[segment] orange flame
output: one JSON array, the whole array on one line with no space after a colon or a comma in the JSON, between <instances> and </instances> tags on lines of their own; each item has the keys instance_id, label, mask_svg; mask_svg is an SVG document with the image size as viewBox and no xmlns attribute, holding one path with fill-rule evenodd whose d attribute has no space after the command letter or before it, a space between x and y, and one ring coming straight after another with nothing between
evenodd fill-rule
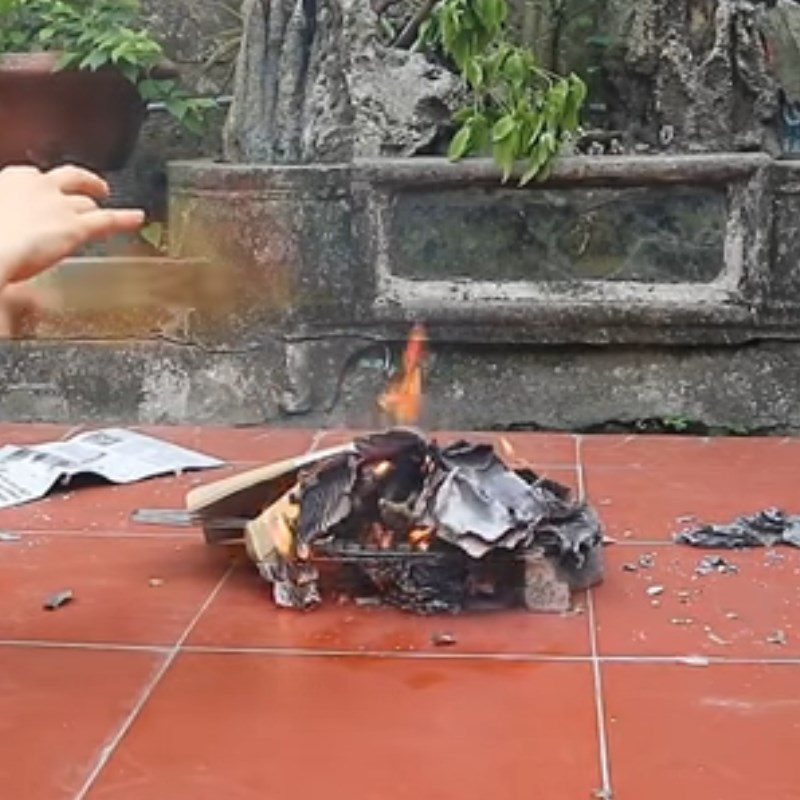
<instances>
[{"instance_id":1,"label":"orange flame","mask_svg":"<svg viewBox=\"0 0 800 800\"><path fill-rule=\"evenodd\" d=\"M434 533L433 527L417 527L408 532L408 539L413 548L420 550L427 550L430 545L430 541Z\"/></svg>"},{"instance_id":2,"label":"orange flame","mask_svg":"<svg viewBox=\"0 0 800 800\"><path fill-rule=\"evenodd\" d=\"M402 371L393 379L379 400L380 408L389 415L395 423L405 425L417 422L420 415L422 399L422 367L427 356L427 337L423 325L417 324L412 328L403 357Z\"/></svg>"}]
</instances>

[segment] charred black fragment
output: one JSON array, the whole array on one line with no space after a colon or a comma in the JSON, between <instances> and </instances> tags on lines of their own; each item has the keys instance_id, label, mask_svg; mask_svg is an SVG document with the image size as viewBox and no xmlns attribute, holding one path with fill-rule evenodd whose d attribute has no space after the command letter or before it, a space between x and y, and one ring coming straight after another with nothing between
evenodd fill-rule
<instances>
[{"instance_id":1,"label":"charred black fragment","mask_svg":"<svg viewBox=\"0 0 800 800\"><path fill-rule=\"evenodd\" d=\"M772 508L763 510L753 515L739 517L731 523L723 525L714 524L704 525L683 531L676 536L677 542L693 546L714 549L732 549L756 547L770 547L780 544L785 544L800 548L800 515L790 516L778 509Z\"/></svg>"},{"instance_id":2,"label":"charred black fragment","mask_svg":"<svg viewBox=\"0 0 800 800\"><path fill-rule=\"evenodd\" d=\"M309 545L319 538L324 536L350 516L353 509L353 491L357 477L356 458L349 454L343 454L316 465L306 472L300 474L300 513L296 533L298 542Z\"/></svg>"}]
</instances>

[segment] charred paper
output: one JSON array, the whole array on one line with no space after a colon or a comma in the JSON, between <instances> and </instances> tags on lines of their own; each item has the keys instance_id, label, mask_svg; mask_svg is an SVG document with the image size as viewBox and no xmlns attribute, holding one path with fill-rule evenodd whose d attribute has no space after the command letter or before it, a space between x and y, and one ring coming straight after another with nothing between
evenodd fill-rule
<instances>
[{"instance_id":1,"label":"charred paper","mask_svg":"<svg viewBox=\"0 0 800 800\"><path fill-rule=\"evenodd\" d=\"M569 489L526 470L509 469L490 446L463 442L443 447L412 430L395 429L355 439L352 446L296 471L294 482L244 527L247 550L263 577L272 584L275 603L285 607L308 609L322 602L321 576L332 563L338 567L331 581L355 597L376 596L389 605L424 614L520 605L536 611L564 611L569 608L571 591L596 583L602 578L602 529L592 508L571 498Z\"/></svg>"}]
</instances>

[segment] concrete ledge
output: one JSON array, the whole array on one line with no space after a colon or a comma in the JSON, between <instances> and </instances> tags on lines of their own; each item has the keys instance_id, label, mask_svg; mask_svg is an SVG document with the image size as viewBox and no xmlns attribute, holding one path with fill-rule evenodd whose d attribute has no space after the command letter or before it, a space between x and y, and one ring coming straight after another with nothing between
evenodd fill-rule
<instances>
[{"instance_id":1,"label":"concrete ledge","mask_svg":"<svg viewBox=\"0 0 800 800\"><path fill-rule=\"evenodd\" d=\"M373 427L385 424L374 401L388 380L381 346L354 337L308 343L300 356L287 364L282 342L266 342L258 349L229 352L163 342L33 342L0 345L0 419L17 421L230 424ZM569 428L645 418L678 417L702 421L709 425L787 432L800 430L800 343L777 342L736 347L540 348L435 343L426 383L426 403L421 424L429 429L474 429L535 426ZM292 391L299 402L290 407Z\"/></svg>"},{"instance_id":2,"label":"concrete ledge","mask_svg":"<svg viewBox=\"0 0 800 800\"><path fill-rule=\"evenodd\" d=\"M376 334L400 331L410 320L422 318L449 340L528 341L548 344L743 341L756 337L763 323L781 328L785 318L766 313L765 295L770 282L773 211L769 184L773 161L764 154L718 154L668 157L587 157L562 159L548 184L519 188L501 185L497 169L487 160L470 160L453 165L441 159L358 161L351 165L268 166L178 162L171 168L173 255L221 258L249 277L265 296L280 284L282 313L270 318L285 331L356 329ZM651 204L675 191L679 206L666 210L661 230L676 225L660 242L658 224L629 239L627 255L617 252L614 210L621 203L635 224L637 198L646 197ZM548 266L546 249L565 213L579 261L554 249L549 257L560 263ZM491 214L501 229L497 243L484 241L493 228L478 229L466 220ZM506 279L492 277L504 253L515 262ZM579 247L599 239L599 250L588 258ZM631 277L621 279L616 264L621 257ZM695 261L690 270L678 250L682 246ZM430 233L407 245L414 228ZM590 277L598 264L610 279ZM703 202L719 219L708 221ZM552 215L546 226L537 222L544 213ZM478 247L463 246L472 234ZM598 207L605 216L599 221L592 216Z\"/></svg>"}]
</instances>

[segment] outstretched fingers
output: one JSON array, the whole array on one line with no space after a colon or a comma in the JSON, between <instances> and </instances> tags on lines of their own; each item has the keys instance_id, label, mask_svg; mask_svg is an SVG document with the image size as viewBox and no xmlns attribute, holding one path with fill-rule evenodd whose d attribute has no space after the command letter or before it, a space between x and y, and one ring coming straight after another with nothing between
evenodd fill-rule
<instances>
[{"instance_id":1,"label":"outstretched fingers","mask_svg":"<svg viewBox=\"0 0 800 800\"><path fill-rule=\"evenodd\" d=\"M98 209L81 214L80 218L82 233L86 240L106 238L119 233L137 231L144 223L144 212L140 210L128 209Z\"/></svg>"},{"instance_id":2,"label":"outstretched fingers","mask_svg":"<svg viewBox=\"0 0 800 800\"><path fill-rule=\"evenodd\" d=\"M109 193L109 187L105 180L93 173L83 168L70 165L66 165L54 169L46 173L46 177L58 187L64 194L77 195L87 195L96 199L101 199L107 197Z\"/></svg>"}]
</instances>

